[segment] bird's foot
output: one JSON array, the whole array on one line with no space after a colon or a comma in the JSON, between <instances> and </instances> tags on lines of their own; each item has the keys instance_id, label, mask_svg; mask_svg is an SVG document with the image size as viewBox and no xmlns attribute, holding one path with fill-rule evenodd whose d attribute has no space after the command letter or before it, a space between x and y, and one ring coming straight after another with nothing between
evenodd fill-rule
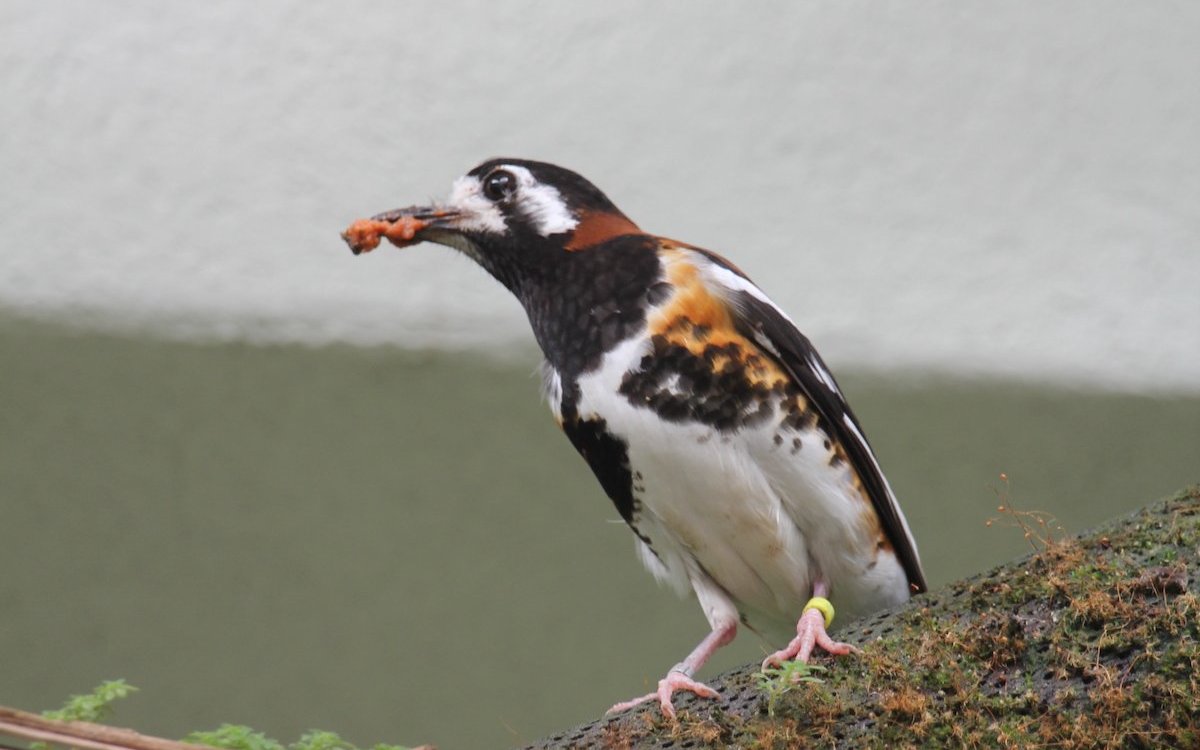
<instances>
[{"instance_id":1,"label":"bird's foot","mask_svg":"<svg viewBox=\"0 0 1200 750\"><path fill-rule=\"evenodd\" d=\"M605 713L610 714L622 712L651 700L658 699L663 714L672 719L676 719L676 713L671 700L673 693L678 690L686 690L704 698L718 699L719 695L717 691L710 687L694 680L684 672L673 669L659 682L657 691L632 700L616 704Z\"/></svg>"},{"instance_id":2,"label":"bird's foot","mask_svg":"<svg viewBox=\"0 0 1200 750\"><path fill-rule=\"evenodd\" d=\"M857 653L858 649L852 645L832 640L827 634L823 612L811 607L803 612L797 626L797 636L783 649L768 656L762 663L762 669L781 666L784 662L795 659L803 662L807 662L814 648L818 647L833 655L846 655L852 653Z\"/></svg>"}]
</instances>

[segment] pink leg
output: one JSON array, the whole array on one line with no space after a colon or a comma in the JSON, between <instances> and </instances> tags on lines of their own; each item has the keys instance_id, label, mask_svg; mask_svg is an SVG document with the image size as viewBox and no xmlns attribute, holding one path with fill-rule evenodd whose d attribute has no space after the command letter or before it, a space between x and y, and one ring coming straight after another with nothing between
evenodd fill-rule
<instances>
[{"instance_id":1,"label":"pink leg","mask_svg":"<svg viewBox=\"0 0 1200 750\"><path fill-rule=\"evenodd\" d=\"M688 690L702 697L715 699L719 697L718 693L710 687L691 678L702 667L716 650L732 641L736 634L737 625L735 621L715 629L699 643L684 661L674 666L660 682L656 691L632 700L616 704L608 710L608 714L624 711L640 704L657 698L664 714L673 719L677 715L670 699L675 690Z\"/></svg>"},{"instance_id":2,"label":"pink leg","mask_svg":"<svg viewBox=\"0 0 1200 750\"><path fill-rule=\"evenodd\" d=\"M832 655L844 655L857 652L856 648L850 645L832 640L827 634L824 621L824 615L817 609L807 609L802 614L797 625L797 635L785 648L770 655L762 662L763 669L781 666L784 662L795 659L806 663L816 645ZM813 596L825 597L827 591L827 585L818 579L813 585Z\"/></svg>"}]
</instances>

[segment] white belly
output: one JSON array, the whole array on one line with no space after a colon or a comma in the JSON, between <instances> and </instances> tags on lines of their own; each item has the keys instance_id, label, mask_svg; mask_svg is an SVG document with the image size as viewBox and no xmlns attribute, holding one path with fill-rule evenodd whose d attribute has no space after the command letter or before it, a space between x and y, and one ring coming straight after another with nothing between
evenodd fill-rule
<instances>
[{"instance_id":1,"label":"white belly","mask_svg":"<svg viewBox=\"0 0 1200 750\"><path fill-rule=\"evenodd\" d=\"M648 539L653 553L639 542L642 559L654 574L683 591L708 578L723 590L751 624L792 628L818 576L827 582L841 622L907 598L907 579L894 555L878 550L868 515L871 509L854 487L852 474L844 465L831 467L824 434L815 428L798 431L783 427L779 413L756 426L725 433L696 422L667 422L651 409L636 406L617 392L622 376L639 362L647 347L644 342L629 342L606 354L602 367L580 379L579 415L603 417L610 432L627 444L635 501L634 524L640 535Z\"/></svg>"}]
</instances>

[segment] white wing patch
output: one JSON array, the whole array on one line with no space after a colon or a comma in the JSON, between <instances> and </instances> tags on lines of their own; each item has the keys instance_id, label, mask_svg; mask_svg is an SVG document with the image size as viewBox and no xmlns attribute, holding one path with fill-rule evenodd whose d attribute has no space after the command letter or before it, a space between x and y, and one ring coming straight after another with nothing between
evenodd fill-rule
<instances>
[{"instance_id":1,"label":"white wing patch","mask_svg":"<svg viewBox=\"0 0 1200 750\"><path fill-rule=\"evenodd\" d=\"M781 353L771 340L766 335L759 331L754 331L754 337L757 344L773 355L778 358L782 357Z\"/></svg>"},{"instance_id":2,"label":"white wing patch","mask_svg":"<svg viewBox=\"0 0 1200 750\"><path fill-rule=\"evenodd\" d=\"M795 325L788 315L770 300L765 293L749 280L716 263L699 253L691 252L689 260L700 270L703 278L709 283L709 288L716 292L745 292L772 308L787 321Z\"/></svg>"},{"instance_id":3,"label":"white wing patch","mask_svg":"<svg viewBox=\"0 0 1200 750\"><path fill-rule=\"evenodd\" d=\"M807 364L816 375L819 381L827 387L834 393L841 396L841 392L838 388L834 379L822 362L817 357L810 355L806 359Z\"/></svg>"},{"instance_id":4,"label":"white wing patch","mask_svg":"<svg viewBox=\"0 0 1200 750\"><path fill-rule=\"evenodd\" d=\"M878 463L864 436L853 419L847 414L843 414L843 421L863 448L865 453L871 462L877 474L882 480L887 493L888 502L900 521L904 532L919 566L920 562L919 554L915 540L904 515L886 477Z\"/></svg>"}]
</instances>

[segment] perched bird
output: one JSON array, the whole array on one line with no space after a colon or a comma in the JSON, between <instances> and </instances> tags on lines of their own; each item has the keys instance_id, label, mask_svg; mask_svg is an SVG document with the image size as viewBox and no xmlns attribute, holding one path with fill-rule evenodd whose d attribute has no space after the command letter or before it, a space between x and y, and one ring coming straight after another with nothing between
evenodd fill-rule
<instances>
[{"instance_id":1,"label":"perched bird","mask_svg":"<svg viewBox=\"0 0 1200 750\"><path fill-rule=\"evenodd\" d=\"M827 636L834 606L850 619L903 601L927 588L912 533L857 420L821 357L788 317L737 267L714 252L643 232L598 189L576 173L549 163L493 158L456 180L445 203L395 210L353 224L342 236L356 253L375 248L383 237L400 247L427 241L454 247L473 259L519 298L544 356L545 394L556 419L633 532L641 561L658 579L695 594L712 630L683 661L671 668L653 693L613 707L617 711L657 698L663 712L673 716L672 694L679 689L716 699L717 693L693 677L714 651L733 640L740 621L754 628L795 627L796 636L763 665L808 658L814 646L839 655L854 649Z\"/></svg>"}]
</instances>

